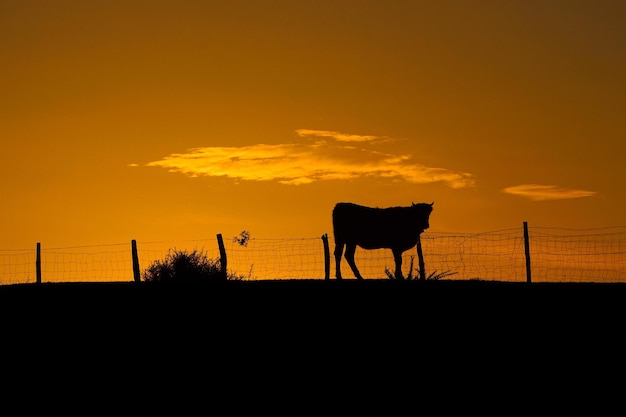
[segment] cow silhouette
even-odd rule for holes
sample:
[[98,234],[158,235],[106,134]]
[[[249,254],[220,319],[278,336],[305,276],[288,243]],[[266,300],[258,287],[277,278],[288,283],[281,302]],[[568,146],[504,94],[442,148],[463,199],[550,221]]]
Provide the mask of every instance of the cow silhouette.
[[355,263],[354,257],[357,246],[366,249],[375,249],[388,248],[392,251],[395,263],[395,278],[400,280],[404,279],[401,268],[403,252],[416,246],[420,235],[425,229],[429,228],[429,219],[434,203],[413,203],[408,207],[374,208],[347,202],[340,202],[335,205],[332,212],[333,229],[335,242],[334,254],[336,266],[336,280],[342,280],[341,259],[345,248],[345,258],[355,276],[359,281],[363,279]]

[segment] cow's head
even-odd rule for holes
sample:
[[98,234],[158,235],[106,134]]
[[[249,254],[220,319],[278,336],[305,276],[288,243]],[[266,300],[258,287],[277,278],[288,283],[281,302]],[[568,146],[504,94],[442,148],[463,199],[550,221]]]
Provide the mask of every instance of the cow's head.
[[420,233],[429,228],[429,217],[433,209],[434,201],[431,203],[416,203],[418,204],[412,202],[412,207],[416,212],[418,224],[419,233]]

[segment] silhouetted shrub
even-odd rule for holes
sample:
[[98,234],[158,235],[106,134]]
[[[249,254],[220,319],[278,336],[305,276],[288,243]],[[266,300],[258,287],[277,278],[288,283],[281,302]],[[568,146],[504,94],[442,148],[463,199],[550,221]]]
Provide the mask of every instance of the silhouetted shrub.
[[208,258],[206,253],[196,250],[190,252],[174,249],[169,251],[164,260],[156,260],[142,272],[143,281],[150,282],[200,282],[232,280],[238,280],[243,278],[229,275],[225,277],[221,270],[220,260]]

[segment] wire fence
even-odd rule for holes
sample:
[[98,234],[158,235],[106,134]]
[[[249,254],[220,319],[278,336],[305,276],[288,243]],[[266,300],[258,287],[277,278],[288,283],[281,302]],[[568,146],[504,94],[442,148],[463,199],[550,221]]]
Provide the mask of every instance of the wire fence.
[[[598,229],[569,229],[542,227],[529,227],[529,259],[533,282],[626,282],[626,227],[617,226]],[[528,272],[524,233],[521,227],[478,233],[425,232],[420,236],[427,279],[526,281]],[[245,280],[286,279],[324,279],[326,266],[324,243],[322,237],[294,238],[250,238],[243,244],[235,237],[223,239],[228,263],[228,274]],[[131,242],[100,245],[47,248],[42,245],[40,249],[41,282],[113,282],[134,280],[131,251]],[[194,240],[174,241],[137,241],[136,246],[141,272],[157,260],[163,260],[171,250],[201,251],[210,259],[220,259],[218,243],[214,237]],[[0,250],[0,285],[37,282],[37,250],[33,249]],[[364,279],[388,279],[390,271],[394,270],[393,257],[389,249],[365,250],[358,247],[354,259]],[[412,249],[403,253],[403,275],[418,277],[416,250]],[[330,278],[334,279],[335,263],[333,253],[334,239],[328,235],[330,250]],[[341,265],[343,278],[349,279],[354,276],[343,259]]]

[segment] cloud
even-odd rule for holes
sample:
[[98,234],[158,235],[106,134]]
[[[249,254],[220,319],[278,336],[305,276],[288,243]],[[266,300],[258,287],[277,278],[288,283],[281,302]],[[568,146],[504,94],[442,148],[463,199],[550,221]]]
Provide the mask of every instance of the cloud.
[[504,188],[502,191],[506,193],[528,198],[535,201],[568,199],[586,197],[588,197],[598,193],[591,191],[563,188],[552,185],[525,184]]
[[361,135],[347,134],[334,131],[316,130],[303,129],[299,129],[295,131],[299,136],[304,137],[323,137],[332,138],[338,141],[343,142],[361,142],[372,141],[378,139],[387,139],[383,137],[367,135]]
[[160,160],[148,163],[147,166],[160,167],[194,177],[204,176],[223,177],[254,181],[277,181],[284,184],[298,185],[327,180],[348,180],[360,178],[384,178],[418,184],[438,182],[444,183],[453,188],[469,187],[474,185],[474,175],[443,168],[425,166],[416,162],[410,154],[399,154],[378,151],[358,146],[361,142],[378,140],[382,137],[343,134],[338,132],[301,129],[297,131],[298,136],[307,138],[314,137],[318,140],[301,143],[279,144],[260,144],[238,147],[203,147],[193,148],[184,153],[178,153],[167,156]]

